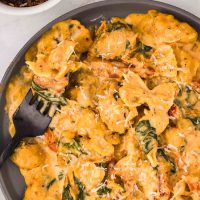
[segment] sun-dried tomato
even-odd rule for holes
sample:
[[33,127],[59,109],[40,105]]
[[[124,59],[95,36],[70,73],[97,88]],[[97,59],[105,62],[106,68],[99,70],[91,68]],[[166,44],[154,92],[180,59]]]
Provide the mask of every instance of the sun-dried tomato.
[[177,107],[174,103],[169,110],[168,113],[168,115],[171,117],[176,117],[177,113]]
[[44,135],[45,137],[45,141],[47,145],[52,151],[57,152],[58,148],[58,143],[56,137],[53,132],[49,129],[48,128]]

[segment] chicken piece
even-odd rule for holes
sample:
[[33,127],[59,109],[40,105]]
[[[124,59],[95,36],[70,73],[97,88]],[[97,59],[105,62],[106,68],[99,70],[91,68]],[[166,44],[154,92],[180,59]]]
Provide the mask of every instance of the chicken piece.
[[147,101],[149,94],[149,90],[142,79],[141,79],[139,75],[138,75],[133,72],[129,71],[124,77],[124,79],[122,83],[123,86],[119,88],[119,94],[123,102],[131,109],[136,107],[147,102]]
[[131,24],[136,27],[139,33],[139,37],[142,42],[146,45],[154,47],[157,46],[159,47],[160,44],[164,44],[183,43],[191,43],[196,41],[198,36],[197,32],[189,25],[186,23],[180,22],[174,18],[174,16],[168,14],[158,13],[160,12],[154,10],[150,10],[147,14],[131,14],[126,17],[125,20],[127,23]]
[[95,41],[91,47],[89,51],[89,56],[92,57],[99,57],[108,60],[120,60],[125,57],[129,56],[130,52],[135,49],[137,35],[129,25],[125,23],[114,21],[116,22],[111,22],[110,24],[106,24],[105,22],[102,24],[97,32],[98,36]]
[[114,148],[113,144],[112,144],[106,139],[107,137],[106,135],[105,138],[96,136],[96,137],[89,139],[91,138],[83,138],[80,140],[82,145],[89,153],[87,158],[91,161],[98,163],[104,163],[110,161],[114,156]]
[[[99,78],[98,76],[94,76],[94,74],[92,70],[91,71],[87,69],[82,69],[70,74],[69,79],[69,84],[66,90],[66,91],[65,95],[68,96],[66,97],[72,100],[76,100],[81,106],[85,108],[90,107],[94,108],[95,107],[96,99],[96,93],[98,89],[100,82],[99,83]],[[87,63],[86,65],[88,67],[89,67]]]
[[177,63],[178,69],[179,67],[178,76],[178,81],[184,84],[188,84],[189,83],[197,76],[197,72],[200,67],[200,61],[192,56],[191,54],[186,51],[183,50],[179,48],[174,48],[174,52],[176,57]]
[[109,130],[113,132],[124,133],[126,129],[130,126],[130,121],[138,114],[136,108],[129,111],[129,109],[125,106],[123,102],[120,98],[118,91],[118,87],[116,82],[105,82],[103,93],[103,94],[98,95],[99,99],[97,108],[100,114],[100,116],[102,120],[107,126]]
[[84,142],[86,143],[89,142],[89,144],[83,144],[90,150],[95,151],[102,155],[108,156],[113,155],[114,151],[113,145],[106,141],[104,137],[111,134],[111,133],[105,126],[99,117],[99,116],[94,113],[94,112],[87,108],[82,108],[77,102],[73,101],[68,101],[68,105],[63,107],[62,106],[61,112],[56,114],[52,121],[51,126],[53,128],[55,128],[55,132],[59,133],[63,134],[62,133],[66,131],[74,133],[77,136],[89,137],[89,140]]
[[69,131],[73,132],[77,132],[78,135],[85,136],[87,135],[92,138],[94,136],[99,135],[97,136],[102,136],[106,135],[110,133],[106,128],[97,114],[96,116],[95,113],[89,109],[85,108],[82,108],[77,102],[73,101],[68,101],[68,105],[63,107],[62,108],[60,112],[56,114],[56,115],[53,119],[50,126],[55,129],[56,132]]
[[92,42],[92,41],[89,30],[82,25],[79,21],[68,19],[70,20],[63,21],[56,24],[52,26],[52,28],[42,36],[36,44],[31,48],[29,50],[26,54],[26,61],[33,61],[36,59],[36,55],[38,54],[42,54],[47,55],[54,49],[62,42],[65,40],[69,40],[73,41],[77,44],[76,45],[75,49],[76,53],[82,53],[87,51],[90,46]]
[[108,142],[105,138],[99,136],[95,136],[89,140],[89,144],[87,145],[90,150],[91,148],[91,151],[95,151],[96,152],[100,155],[106,157],[110,157],[112,158],[114,153],[114,149],[113,145]]
[[27,185],[27,189],[24,196],[24,200],[33,200],[37,199],[42,200],[61,200],[62,198],[63,189],[64,183],[64,178],[59,180],[58,174],[63,172],[62,171],[62,170],[53,166],[49,166],[47,165],[43,167],[38,167],[34,169],[30,170],[21,170],[22,175],[25,177],[25,181]]
[[153,169],[148,162],[143,162],[140,160],[139,160],[136,162],[135,163],[132,157],[132,160],[130,156],[126,156],[119,161],[114,168],[116,169],[116,173],[120,175],[126,182],[126,183],[129,182],[134,185],[139,186],[142,191],[140,191],[144,194],[143,198],[152,199],[152,200],[159,197],[158,179],[157,178],[156,173]]
[[56,79],[45,77],[40,77],[35,75],[33,79],[34,83],[42,88],[47,89],[52,92],[57,94],[61,94],[65,91],[65,87],[67,86],[69,81],[68,81],[67,77],[63,77],[63,78]]
[[[193,131],[186,133],[186,145],[184,146],[183,153],[180,160],[182,160],[184,164],[179,166],[181,168],[187,171],[191,174],[192,173],[197,176],[199,176],[200,168],[200,159],[199,155],[200,147],[200,140],[199,131],[194,131],[193,129]],[[196,141],[195,143],[193,142]]]
[[170,172],[169,174],[170,169],[169,165],[166,160],[165,162],[163,158],[162,160],[159,161],[158,172],[159,191],[160,195],[160,199],[163,200],[168,200],[170,196],[170,191],[169,178]]
[[197,200],[200,198],[199,187],[199,177],[187,176],[182,178],[178,181],[173,189],[174,189],[174,193],[173,198],[176,200],[182,199],[183,196],[190,199]]
[[171,145],[175,148],[179,149],[184,146],[185,146],[185,136],[183,135],[181,130],[176,128],[169,128],[171,129],[167,129],[165,133],[165,136],[167,144]]
[[126,65],[120,62],[110,62],[100,59],[93,59],[91,60],[86,60],[85,62],[90,70],[92,71],[95,76],[102,78],[116,79],[120,79],[123,75],[123,74],[128,72],[129,70]]
[[171,46],[167,45],[160,45],[158,49],[155,50],[152,54],[150,59],[151,59],[152,66],[155,71],[154,76],[160,76],[169,78],[173,80],[176,80],[177,76],[177,63],[175,55],[173,50]]
[[77,178],[78,177],[81,182],[85,185],[86,185],[86,189],[87,191],[91,191],[93,188],[97,188],[99,184],[100,184],[103,179],[105,175],[105,170],[102,168],[95,165],[94,163],[90,162],[83,162],[79,161],[81,162],[77,162],[77,164],[75,164],[75,168],[73,168],[74,174]]
[[14,152],[11,159],[12,159],[12,161],[22,169],[32,169],[40,166],[44,164],[45,160],[45,153],[44,151],[39,144],[35,143],[31,144],[22,142],[22,143]]
[[76,43],[72,41],[71,41],[66,40],[62,42],[47,55],[41,54],[37,54],[37,58],[35,62],[26,61],[28,67],[32,70],[35,75],[43,77],[52,78],[62,78],[71,70],[73,71],[74,68],[76,68],[76,65],[70,61],[70,58],[74,52],[74,50]]

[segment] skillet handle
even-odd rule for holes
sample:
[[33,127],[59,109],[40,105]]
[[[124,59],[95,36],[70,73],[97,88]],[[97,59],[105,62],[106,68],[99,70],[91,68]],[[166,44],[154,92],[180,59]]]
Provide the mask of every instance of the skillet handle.
[[0,159],[0,168],[2,167],[6,160],[10,157],[14,150],[16,148],[20,141],[20,139],[17,135],[16,133],[15,135],[10,142],[6,147],[2,153],[1,152]]

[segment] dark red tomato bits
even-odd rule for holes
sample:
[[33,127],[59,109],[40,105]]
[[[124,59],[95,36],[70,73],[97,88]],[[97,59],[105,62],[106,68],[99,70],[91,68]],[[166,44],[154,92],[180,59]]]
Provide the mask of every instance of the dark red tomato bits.
[[169,110],[168,113],[168,115],[171,117],[176,117],[177,113],[177,107],[174,103]]
[[38,5],[47,1],[48,0],[0,0],[2,2],[8,5],[15,7],[29,7]]

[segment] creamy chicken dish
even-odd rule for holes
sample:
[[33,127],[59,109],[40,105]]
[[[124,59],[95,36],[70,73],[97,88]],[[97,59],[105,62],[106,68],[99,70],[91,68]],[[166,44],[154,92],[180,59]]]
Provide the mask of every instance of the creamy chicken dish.
[[10,159],[19,167],[27,186],[24,196],[24,200],[148,200],[200,200],[200,43],[198,39],[198,34],[189,24],[178,21],[171,15],[161,13],[152,9],[144,14],[131,14],[124,18],[114,17],[107,21],[103,21],[97,26],[87,28],[78,21],[71,19],[57,23],[36,42],[28,51],[25,56],[26,64],[18,75],[14,77],[8,86],[6,110],[10,119],[9,131],[13,137],[15,130],[12,120],[13,114],[30,88],[42,102],[39,109],[42,113],[47,107],[53,120],[43,136],[34,138],[27,138],[17,147]]

